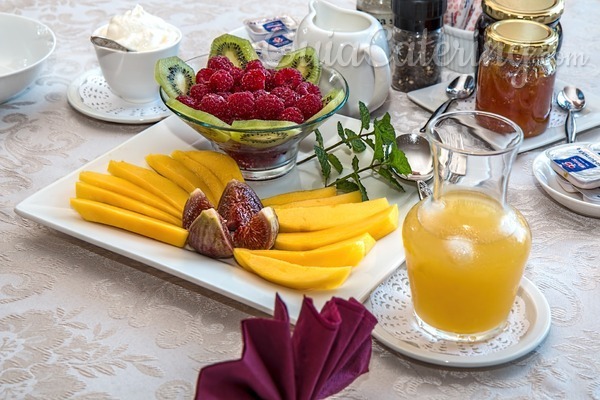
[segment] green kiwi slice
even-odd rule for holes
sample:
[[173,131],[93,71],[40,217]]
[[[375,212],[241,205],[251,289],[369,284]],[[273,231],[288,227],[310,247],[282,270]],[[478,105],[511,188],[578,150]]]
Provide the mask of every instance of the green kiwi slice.
[[231,126],[211,114],[190,107],[182,103],[175,98],[169,98],[165,103],[169,109],[181,117],[182,120],[191,127],[211,140],[221,143],[225,142],[231,139],[229,135],[226,131],[215,128],[208,127],[204,125],[200,124],[194,121],[198,120],[217,127],[229,128]]
[[323,108],[318,112],[308,119],[308,121],[312,121],[332,111],[341,104],[344,100],[346,94],[343,90],[337,89],[332,89],[328,94],[323,97]]
[[246,129],[250,132],[241,132],[231,131],[231,139],[240,143],[257,148],[268,148],[276,146],[285,142],[291,137],[301,132],[300,128],[278,131],[272,129],[284,128],[298,125],[289,121],[281,121],[273,120],[269,121],[263,120],[237,120],[232,123],[232,128],[239,129]]
[[321,72],[321,67],[317,52],[313,47],[308,46],[303,48],[293,51],[283,56],[275,69],[288,68],[294,68],[298,70],[302,73],[304,80],[305,80],[314,84],[318,84]]
[[224,34],[214,39],[211,45],[209,57],[220,55],[227,57],[235,66],[244,69],[248,62],[259,58],[250,41],[230,34]]
[[180,95],[188,93],[190,88],[195,82],[195,73],[192,67],[190,66],[177,56],[173,56],[157,60],[155,67],[155,79],[161,87],[170,98],[175,98]]

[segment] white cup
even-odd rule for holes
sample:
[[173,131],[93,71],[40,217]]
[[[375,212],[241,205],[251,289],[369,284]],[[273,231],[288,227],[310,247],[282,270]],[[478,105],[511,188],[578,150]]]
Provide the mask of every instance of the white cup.
[[449,25],[444,25],[444,42],[445,46],[442,51],[442,65],[453,71],[463,74],[473,74],[475,67],[475,47],[474,32],[460,29],[454,27]]
[[[182,37],[181,31],[174,27],[178,33],[177,38],[171,43],[155,50],[135,52],[126,52],[94,45],[98,61],[104,77],[111,90],[126,101],[134,103],[147,103],[155,101],[158,97],[159,91],[159,86],[154,77],[155,64],[159,59],[177,55]],[[106,27],[100,27],[93,33],[97,36],[99,32],[105,31]]]
[[376,109],[384,103],[388,95],[391,84],[391,75],[389,55],[389,49],[386,32],[378,21],[369,14],[354,10],[341,8],[321,0],[312,0],[309,4],[309,13],[299,24],[295,40],[297,49],[308,45],[316,49],[322,63],[339,71],[345,78],[349,86],[349,97],[347,103],[339,113],[353,117],[359,116],[358,101],[363,102],[371,112]]

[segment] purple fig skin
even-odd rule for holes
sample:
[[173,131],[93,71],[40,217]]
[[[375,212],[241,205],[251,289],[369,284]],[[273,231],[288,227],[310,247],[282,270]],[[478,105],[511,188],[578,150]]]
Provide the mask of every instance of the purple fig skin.
[[202,211],[198,217],[194,220],[189,229],[188,244],[199,253],[212,258],[227,258],[233,256],[233,247],[231,235],[226,227],[223,219],[213,207]]
[[194,220],[199,216],[201,212],[207,209],[214,208],[202,190],[197,187],[190,195],[184,206],[184,209],[182,215],[182,227],[185,229],[189,229]]
[[266,249],[270,249],[274,246],[279,230],[279,226],[278,219],[274,211],[271,207],[265,207],[253,216],[250,221],[240,227],[232,233],[233,243],[234,247],[239,248],[245,248],[253,250]]
[[254,191],[248,184],[233,179],[227,183],[218,205],[218,212],[227,222],[227,226],[230,231],[235,231],[241,226],[246,224],[251,219],[253,215],[259,212],[263,207],[261,200]]

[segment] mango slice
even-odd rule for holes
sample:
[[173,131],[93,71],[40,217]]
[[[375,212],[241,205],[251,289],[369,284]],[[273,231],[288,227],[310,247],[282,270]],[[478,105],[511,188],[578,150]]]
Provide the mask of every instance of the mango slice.
[[201,177],[197,175],[180,161],[175,159],[168,155],[164,154],[148,154],[145,158],[149,166],[161,175],[172,181],[189,193],[193,192],[196,188],[200,188],[207,197],[213,206],[216,206],[218,202],[218,198],[211,192],[209,187]]
[[110,205],[86,199],[71,198],[70,203],[73,208],[87,221],[99,223],[119,228],[145,236],[178,247],[183,247],[186,243],[188,235],[188,231],[184,229],[168,223],[131,211]]
[[125,161],[120,161],[110,160],[108,167],[108,171],[112,174],[127,180],[137,185],[142,187],[161,198],[180,211],[180,216],[187,199],[190,194],[170,180],[160,175],[156,172],[150,169],[131,164]]
[[362,194],[358,191],[354,191],[333,196],[321,198],[302,200],[292,202],[278,205],[274,205],[272,206],[275,210],[283,208],[306,207],[313,207],[331,205],[353,203],[357,203],[362,202]]
[[279,205],[292,202],[304,200],[328,197],[335,196],[337,193],[337,189],[334,187],[325,187],[316,189],[299,191],[295,191],[281,194],[262,199],[263,206],[268,206]]
[[337,243],[318,248],[313,250],[303,251],[273,250],[260,250],[238,249],[239,252],[248,252],[254,255],[268,257],[284,261],[295,264],[306,266],[335,267],[351,266],[356,267],[376,243],[375,239],[367,233],[357,237]]
[[181,219],[174,216],[161,210],[129,197],[80,181],[76,183],[76,197],[82,199],[87,199],[111,205],[132,211],[181,227],[182,223]]
[[352,203],[312,207],[286,208],[275,210],[279,221],[280,232],[301,232],[316,231],[330,228],[342,224],[346,225],[351,224],[373,215],[389,207],[389,203],[385,197],[358,203]]
[[241,182],[245,182],[240,169],[236,161],[231,157],[225,154],[209,150],[194,150],[192,151],[187,151],[186,154],[195,161],[203,165],[216,175],[224,186],[231,180],[234,179]]
[[117,176],[90,171],[82,171],[79,176],[80,180],[95,186],[126,196],[130,198],[144,203],[168,213],[174,217],[181,218],[181,211],[171,205],[161,198],[143,188]]
[[346,224],[341,224],[334,227],[318,231],[308,232],[278,233],[275,243],[274,248],[281,250],[291,250],[300,251],[313,249],[348,239],[359,234],[368,233],[377,240],[396,230],[399,224],[398,215],[398,206],[394,204],[382,211],[354,223]]
[[192,159],[185,151],[176,150],[170,154],[175,159],[179,161],[203,180],[208,189],[215,201],[214,206],[218,207],[218,202],[223,192],[225,185],[220,180],[212,171],[212,170]]
[[272,258],[257,255],[234,248],[234,256],[237,262],[245,269],[255,273],[264,279],[277,284],[290,288],[300,290],[328,290],[337,288],[347,279],[351,272],[352,266],[340,267],[331,267],[303,266]]

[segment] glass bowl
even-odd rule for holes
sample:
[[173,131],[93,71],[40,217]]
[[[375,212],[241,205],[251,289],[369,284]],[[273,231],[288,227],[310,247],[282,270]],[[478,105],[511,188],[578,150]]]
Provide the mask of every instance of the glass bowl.
[[[316,129],[343,107],[347,100],[349,89],[345,79],[337,70],[322,65],[320,80],[318,85],[324,97],[333,90],[339,90],[343,98],[341,102],[326,113],[303,123],[280,126],[253,128],[235,128],[225,123],[214,125],[182,113],[167,104],[168,96],[161,88],[160,92],[161,98],[167,107],[184,122],[210,141],[214,149],[225,153],[232,157],[238,164],[245,179],[258,181],[276,178],[286,174],[295,166],[300,141]],[[207,65],[208,55],[203,55],[186,61],[196,72]]]

